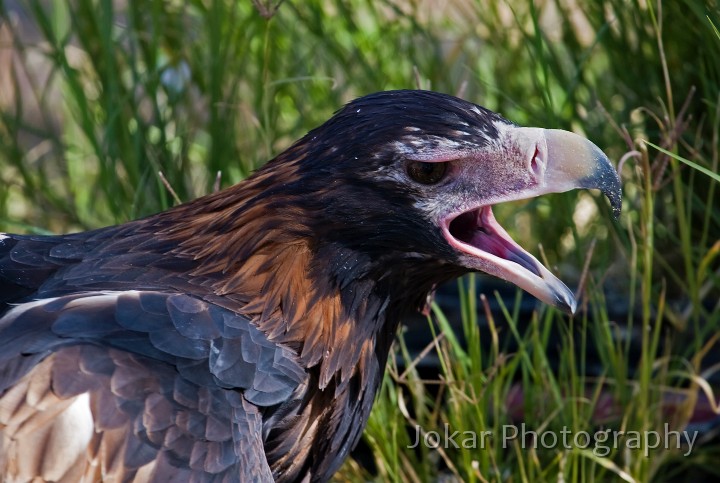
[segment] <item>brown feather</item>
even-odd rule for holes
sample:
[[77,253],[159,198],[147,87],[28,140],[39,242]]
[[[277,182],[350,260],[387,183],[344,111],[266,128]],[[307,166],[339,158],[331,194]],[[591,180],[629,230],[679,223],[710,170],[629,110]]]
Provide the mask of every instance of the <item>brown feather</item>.
[[[421,187],[405,176],[407,153],[419,149],[421,133],[405,139],[407,125],[432,133],[421,148],[447,156],[447,146],[463,145],[460,154],[487,147],[502,118],[475,106],[438,94],[401,92],[372,95],[347,108],[238,185],[144,219],[96,231],[53,238],[11,237],[0,257],[0,285],[16,291],[7,297],[0,293],[0,326],[8,363],[1,373],[0,419],[4,455],[16,453],[29,441],[35,446],[16,467],[10,457],[0,460],[0,470],[9,475],[62,479],[84,475],[93,480],[113,478],[126,481],[228,478],[226,469],[251,480],[328,480],[358,440],[368,417],[400,318],[424,305],[433,286],[468,271],[444,237],[431,207],[476,193],[454,193],[451,185]],[[66,426],[70,414],[81,412],[94,423],[87,432],[73,436]],[[39,454],[49,450],[54,468],[44,467]],[[72,444],[62,449],[57,442],[62,431]],[[459,125],[471,131],[456,140]],[[17,435],[30,435],[19,444]]]

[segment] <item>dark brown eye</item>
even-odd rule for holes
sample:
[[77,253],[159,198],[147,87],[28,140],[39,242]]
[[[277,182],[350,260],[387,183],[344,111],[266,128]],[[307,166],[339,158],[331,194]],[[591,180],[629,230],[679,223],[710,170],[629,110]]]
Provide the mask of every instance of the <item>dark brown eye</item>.
[[443,162],[428,162],[410,161],[407,166],[407,173],[413,180],[419,183],[429,185],[438,183],[445,175],[447,167],[447,163]]

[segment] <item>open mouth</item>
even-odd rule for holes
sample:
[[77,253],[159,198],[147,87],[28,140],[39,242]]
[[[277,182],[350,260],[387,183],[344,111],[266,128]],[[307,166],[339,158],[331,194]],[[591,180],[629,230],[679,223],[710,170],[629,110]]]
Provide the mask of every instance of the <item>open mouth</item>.
[[450,245],[464,256],[465,262],[471,268],[485,272],[511,282],[540,299],[571,313],[576,309],[576,301],[571,291],[533,256],[518,245],[495,219],[491,206],[487,205],[449,216],[441,223],[443,234]]
[[537,260],[519,246],[496,221],[490,206],[485,206],[462,213],[450,221],[447,232],[452,236],[451,244],[459,243],[454,247],[475,255],[476,251],[515,263],[539,277],[541,276],[537,266]]
[[[494,155],[504,157],[502,161],[513,168],[500,176],[485,170],[483,154],[476,154],[477,164],[472,164],[474,157],[466,158],[465,185],[476,184],[477,188],[455,203],[466,203],[470,200],[478,205],[446,214],[438,223],[446,242],[457,252],[457,263],[469,270],[485,272],[512,283],[543,301],[571,313],[575,311],[577,304],[573,293],[551,272],[529,253],[519,246],[497,222],[493,215],[491,203],[528,199],[550,193],[558,193],[578,188],[598,189],[608,197],[614,215],[618,217],[622,204],[622,191],[619,175],[605,154],[594,144],[578,135],[566,131],[503,126],[502,150]],[[494,186],[510,186],[508,190],[490,192],[485,199],[483,188],[487,186],[489,175],[496,176],[492,181]]]

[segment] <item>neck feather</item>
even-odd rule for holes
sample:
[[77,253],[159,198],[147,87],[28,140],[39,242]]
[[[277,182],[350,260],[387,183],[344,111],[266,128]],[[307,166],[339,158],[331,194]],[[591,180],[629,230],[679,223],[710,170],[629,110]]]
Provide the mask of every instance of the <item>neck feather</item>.
[[242,184],[173,210],[173,218],[186,220],[180,224],[176,222],[158,234],[166,240],[177,240],[173,255],[194,260],[191,277],[211,290],[212,295],[252,319],[271,340],[284,344],[296,350],[302,363],[308,368],[319,365],[319,384],[322,389],[333,379],[339,387],[359,368],[360,361],[375,358],[384,365],[389,347],[401,315],[397,307],[417,307],[432,287],[432,282],[422,283],[408,271],[399,271],[400,277],[387,272],[388,260],[376,260],[336,242],[328,243],[318,238],[313,227],[321,214],[309,209],[301,196],[277,190],[275,182],[279,166],[283,166],[282,180],[297,179],[293,163],[277,163],[272,179],[264,169]]

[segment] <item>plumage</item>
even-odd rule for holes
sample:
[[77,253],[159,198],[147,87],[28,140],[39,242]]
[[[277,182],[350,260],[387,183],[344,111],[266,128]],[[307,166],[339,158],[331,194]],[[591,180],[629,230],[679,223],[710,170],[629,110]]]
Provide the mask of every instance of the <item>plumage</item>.
[[601,189],[619,211],[620,187],[616,172],[596,146],[571,133],[518,127],[482,107],[446,95],[424,91],[390,91],[355,100],[240,184],[150,217],[89,232],[54,236],[0,235],[0,473],[5,481],[327,481],[359,439],[370,412],[397,326],[405,314],[421,308],[435,285],[475,269],[499,276],[566,310],[575,309],[571,292],[545,268],[513,242],[492,217],[491,204],[579,187]]

